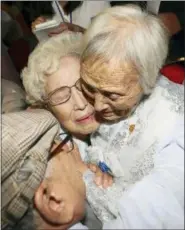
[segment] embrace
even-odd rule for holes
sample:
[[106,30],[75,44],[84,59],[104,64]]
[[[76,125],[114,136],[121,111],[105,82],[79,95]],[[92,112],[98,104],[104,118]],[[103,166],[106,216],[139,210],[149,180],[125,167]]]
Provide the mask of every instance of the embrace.
[[[35,221],[37,229],[89,229],[81,223],[85,213],[85,200],[87,200],[94,213],[101,222],[103,229],[184,229],[184,86],[173,83],[159,73],[168,55],[168,32],[158,17],[143,11],[137,6],[114,7],[106,10],[93,19],[92,23],[84,35],[79,33],[65,32],[39,44],[29,57],[28,64],[22,73],[23,82],[30,104],[40,106],[48,110],[56,117],[61,127],[59,142],[69,137],[63,151],[52,157],[48,164],[45,177],[35,194],[34,200],[36,213]],[[89,164],[94,167],[110,174],[114,181],[108,186],[99,186],[94,181],[94,172],[89,169]]]

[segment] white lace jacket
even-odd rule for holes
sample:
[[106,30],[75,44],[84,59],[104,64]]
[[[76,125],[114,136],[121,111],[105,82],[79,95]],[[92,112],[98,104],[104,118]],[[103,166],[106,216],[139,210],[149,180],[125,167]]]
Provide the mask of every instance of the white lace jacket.
[[[120,209],[120,202],[134,187],[138,183],[143,181],[143,178],[149,178],[153,171],[161,167],[161,162],[170,168],[170,160],[160,155],[161,146],[165,143],[165,140],[174,135],[174,130],[178,122],[182,121],[184,114],[184,86],[175,84],[162,77],[151,95],[138,106],[132,116],[127,119],[114,124],[102,124],[97,132],[94,133],[91,138],[92,146],[86,148],[86,153],[83,157],[86,162],[92,162],[97,164],[101,161],[105,162],[112,172],[115,177],[114,183],[112,187],[105,189],[98,187],[93,183],[93,174],[89,170],[84,176],[84,180],[86,184],[87,198],[97,217],[105,224],[106,228],[110,228],[111,224],[106,224],[113,220],[121,218]],[[154,210],[153,217],[149,214],[145,213],[146,221],[151,222],[144,225],[140,224],[140,220],[136,220],[134,227],[148,228],[149,227],[155,228],[159,225],[162,229],[165,225],[165,221],[162,215],[160,206],[161,202],[156,193],[156,202],[153,196],[150,201],[156,203],[150,207]],[[179,177],[174,185],[179,187],[171,190],[170,186],[168,192],[180,197],[175,198],[175,202],[183,202],[183,178]],[[167,218],[168,225],[174,227],[182,227],[182,210],[176,210],[179,216],[175,221],[176,215],[173,219],[175,223]],[[135,212],[128,209],[124,217],[125,226],[129,227],[127,216]],[[172,179],[170,173],[162,178],[163,183],[169,184]],[[151,193],[150,188],[144,186],[140,191]],[[180,129],[175,131],[178,137],[178,131],[182,134],[183,127],[180,126]],[[174,159],[178,159],[177,153],[173,152]],[[155,222],[155,215],[159,215],[158,222]],[[146,186],[150,186],[150,182],[146,182]],[[167,200],[167,202],[173,202],[174,196],[172,200]],[[144,202],[143,207],[139,207],[143,213]],[[123,225],[118,225],[113,226],[118,228]],[[149,215],[150,220],[147,220],[147,215]],[[160,178],[155,178],[155,180],[160,180]],[[132,220],[136,219],[137,214]],[[129,128],[132,127],[132,132]],[[165,159],[165,162],[160,159]],[[133,195],[129,193],[131,197]],[[166,207],[161,208],[165,209]]]

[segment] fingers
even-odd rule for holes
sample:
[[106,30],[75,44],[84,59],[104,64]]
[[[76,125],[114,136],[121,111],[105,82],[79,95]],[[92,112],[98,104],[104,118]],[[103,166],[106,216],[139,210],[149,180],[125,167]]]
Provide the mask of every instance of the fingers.
[[94,182],[99,186],[103,186],[103,188],[105,188],[110,187],[113,183],[113,177],[107,173],[102,172],[100,168],[94,164],[88,164],[88,168],[93,172],[95,173],[95,177]]
[[107,173],[103,173],[103,186],[102,184],[103,188],[107,188],[111,186],[113,184],[113,180],[112,176],[111,176]]
[[31,26],[33,31],[34,28],[35,30],[36,25],[40,24],[46,21],[47,20],[43,17],[39,17],[33,22],[32,22]]
[[92,172],[96,173],[98,167],[94,164],[90,163],[89,162],[88,167]]
[[52,30],[48,35],[50,37],[54,36],[68,30],[68,25],[64,23],[61,23],[58,27]]

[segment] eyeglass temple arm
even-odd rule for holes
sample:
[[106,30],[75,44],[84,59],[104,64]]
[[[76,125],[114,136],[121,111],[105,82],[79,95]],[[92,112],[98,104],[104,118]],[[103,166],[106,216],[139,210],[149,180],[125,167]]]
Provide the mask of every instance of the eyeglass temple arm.
[[51,152],[48,158],[48,160],[52,159],[52,158],[60,152],[61,152],[61,151],[63,147],[71,138],[70,134],[69,136],[68,134],[63,141]]

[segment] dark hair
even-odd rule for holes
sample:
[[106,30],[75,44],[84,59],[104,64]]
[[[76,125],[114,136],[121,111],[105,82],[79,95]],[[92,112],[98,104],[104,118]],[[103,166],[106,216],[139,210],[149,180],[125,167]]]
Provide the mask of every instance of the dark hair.
[[68,1],[66,5],[64,7],[64,11],[68,14],[72,13],[72,12],[82,4],[83,4],[83,1]]
[[52,2],[50,1],[37,1],[39,2],[33,1],[23,1],[22,4],[22,11],[24,18],[28,25],[32,25],[31,24],[34,20],[40,16],[44,16],[51,17],[55,14],[54,13],[52,6]]
[[16,2],[12,1],[2,1],[0,2],[6,5],[11,6],[12,6],[16,4]]
[[[30,26],[33,21],[40,16],[51,17],[54,15],[54,11],[52,5],[52,1],[23,1],[22,4],[22,12],[25,20],[29,26]],[[64,11],[68,14],[72,12],[84,2],[82,1],[68,1],[64,8]]]
[[128,4],[134,4],[139,5],[142,9],[146,9],[147,1],[112,1],[110,2],[111,6],[123,5]]

